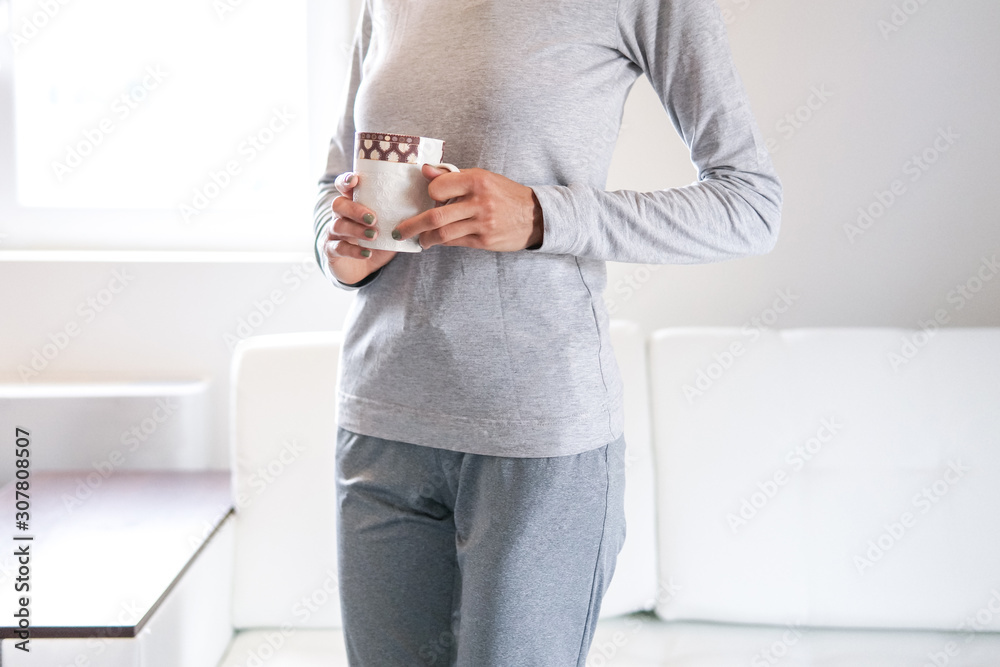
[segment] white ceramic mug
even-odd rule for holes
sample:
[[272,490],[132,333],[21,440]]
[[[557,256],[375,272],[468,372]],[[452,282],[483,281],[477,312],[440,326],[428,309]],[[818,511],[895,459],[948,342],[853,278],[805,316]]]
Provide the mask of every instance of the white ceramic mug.
[[399,241],[393,239],[390,234],[400,222],[434,207],[436,203],[427,193],[428,180],[421,174],[421,166],[425,164],[455,172],[460,170],[453,165],[442,163],[444,140],[391,133],[357,132],[355,142],[354,172],[359,175],[359,182],[353,191],[353,199],[375,212],[378,233],[375,239],[361,239],[358,244],[362,247],[403,252],[420,252],[422,248],[415,237]]

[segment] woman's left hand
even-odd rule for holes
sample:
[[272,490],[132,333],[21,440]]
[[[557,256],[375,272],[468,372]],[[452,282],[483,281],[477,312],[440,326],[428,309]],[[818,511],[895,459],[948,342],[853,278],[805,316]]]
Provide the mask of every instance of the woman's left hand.
[[424,165],[421,173],[430,180],[427,191],[433,201],[451,203],[433,208],[401,222],[396,228],[400,240],[419,235],[419,243],[424,249],[435,245],[458,246],[497,251],[516,251],[541,244],[543,236],[543,219],[541,207],[532,189],[493,172],[476,168],[455,172]]

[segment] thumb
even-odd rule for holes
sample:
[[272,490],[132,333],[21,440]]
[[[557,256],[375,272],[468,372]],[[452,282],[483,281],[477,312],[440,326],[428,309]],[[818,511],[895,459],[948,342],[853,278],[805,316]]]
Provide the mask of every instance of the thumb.
[[427,180],[432,180],[437,177],[441,175],[447,173],[451,173],[446,169],[442,169],[425,163],[422,167],[422,173]]

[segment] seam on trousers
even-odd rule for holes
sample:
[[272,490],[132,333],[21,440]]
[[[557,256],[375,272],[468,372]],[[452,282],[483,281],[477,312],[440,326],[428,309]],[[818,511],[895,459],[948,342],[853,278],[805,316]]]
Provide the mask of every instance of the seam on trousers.
[[443,469],[442,457],[444,452],[439,448],[435,448],[435,458],[445,480],[444,484],[450,497],[452,521],[454,528],[455,553],[454,572],[452,584],[452,596],[448,626],[452,639],[447,660],[448,667],[456,667],[458,663],[459,642],[461,635],[461,603],[463,583],[462,569],[458,557],[458,543],[459,534],[457,522],[455,518],[455,510],[458,500],[457,495],[458,485],[461,478],[461,470],[465,464],[465,455],[457,456],[462,462],[458,467],[456,474],[455,489],[451,487],[451,480]]
[[607,527],[610,492],[610,476],[609,449],[612,443],[607,443],[605,447],[605,461],[606,483],[605,508],[600,541],[593,573],[589,608],[585,619],[584,630],[581,639],[577,662],[578,667],[585,665],[586,656],[584,653],[589,625],[594,614],[598,571],[601,564],[602,556],[605,552],[605,539],[607,532]]

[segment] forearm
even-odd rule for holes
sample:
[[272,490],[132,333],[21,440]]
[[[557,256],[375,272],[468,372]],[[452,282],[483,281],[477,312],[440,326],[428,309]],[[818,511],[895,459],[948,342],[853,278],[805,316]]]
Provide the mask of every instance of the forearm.
[[562,253],[609,261],[662,264],[684,264],[713,262],[769,252],[775,244],[780,224],[782,193],[780,182],[770,169],[760,171],[723,171],[691,185],[646,193],[630,191],[607,192],[588,186],[538,186],[534,188],[543,212],[544,228],[543,242],[538,252]]
[[353,119],[353,110],[358,87],[361,79],[362,65],[371,35],[371,22],[366,4],[361,13],[355,34],[350,75],[346,83],[342,103],[343,112],[338,122],[337,130],[330,142],[325,172],[319,181],[319,189],[313,217],[315,259],[323,272],[336,286],[346,289],[354,289],[370,283],[380,274],[381,268],[371,270],[371,263],[348,257],[336,257],[331,259],[327,252],[328,234],[333,228],[334,219],[333,202],[341,194],[336,185],[336,179],[351,168],[353,157],[354,126]]

